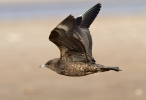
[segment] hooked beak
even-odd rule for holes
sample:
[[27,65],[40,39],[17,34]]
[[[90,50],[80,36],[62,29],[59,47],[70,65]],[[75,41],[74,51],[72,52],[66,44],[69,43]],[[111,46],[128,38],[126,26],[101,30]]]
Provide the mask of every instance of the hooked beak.
[[43,68],[47,65],[42,64],[44,65],[41,65],[38,67]]

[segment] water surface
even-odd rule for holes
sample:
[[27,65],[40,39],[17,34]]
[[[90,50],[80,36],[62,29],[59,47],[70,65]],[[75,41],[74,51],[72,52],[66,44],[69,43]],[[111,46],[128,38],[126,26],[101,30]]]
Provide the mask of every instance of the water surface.
[[[63,3],[43,3],[37,4],[39,3],[25,4],[14,4],[0,5],[0,20],[11,20],[22,19],[47,18],[49,17],[56,18],[69,15],[70,14],[72,14],[76,16],[76,17],[85,11],[89,8],[96,4],[96,2],[88,2],[82,3],[84,2],[65,3],[61,2]],[[123,2],[113,2],[109,3],[105,2],[102,3],[102,8],[100,14],[100,16],[107,16],[128,15],[146,14],[146,8],[145,3],[141,2],[131,1],[133,2],[127,2],[129,3]]]

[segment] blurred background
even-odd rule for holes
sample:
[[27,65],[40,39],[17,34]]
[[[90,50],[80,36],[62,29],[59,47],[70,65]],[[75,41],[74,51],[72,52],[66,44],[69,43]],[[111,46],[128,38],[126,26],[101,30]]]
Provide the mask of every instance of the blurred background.
[[[146,100],[146,0],[127,0],[65,0],[0,0],[0,69],[0,100]],[[105,65],[110,66],[118,66],[122,71],[117,73],[112,71],[104,73],[98,73],[83,77],[72,77],[62,76],[46,68],[39,69],[39,65],[46,63],[48,60],[59,57],[60,55],[59,49],[51,42],[48,39],[51,30],[59,23],[70,14],[74,15],[76,17],[78,16],[99,2],[103,5],[100,12],[96,19],[91,26],[90,29],[93,39],[93,55],[96,60],[96,63]]]

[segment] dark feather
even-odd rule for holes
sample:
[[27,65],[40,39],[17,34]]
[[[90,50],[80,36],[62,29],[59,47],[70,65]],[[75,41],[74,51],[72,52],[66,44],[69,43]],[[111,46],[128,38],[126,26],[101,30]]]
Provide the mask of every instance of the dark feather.
[[82,17],[82,21],[80,25],[81,28],[89,28],[92,23],[96,17],[100,10],[101,6],[101,4],[99,3],[97,4],[91,8],[81,15]]
[[65,19],[53,29],[49,37],[49,40],[53,42],[53,43],[57,45],[57,46],[60,50],[61,55],[61,59],[65,61],[81,61],[88,62],[88,59],[85,47],[84,46],[81,41],[80,41],[77,39],[73,37],[73,31],[75,24],[75,19],[74,17],[70,15],[71,16],[69,16]]
[[76,20],[76,25],[80,25],[82,21],[82,17],[77,17]]
[[88,10],[79,17],[76,18],[76,27],[74,29],[74,37],[75,37],[82,42],[85,47],[87,54],[89,60],[93,62],[95,62],[94,58],[92,56],[92,37],[91,37],[89,29],[88,29],[96,17],[100,10],[101,6],[101,4],[99,3],[97,4]]

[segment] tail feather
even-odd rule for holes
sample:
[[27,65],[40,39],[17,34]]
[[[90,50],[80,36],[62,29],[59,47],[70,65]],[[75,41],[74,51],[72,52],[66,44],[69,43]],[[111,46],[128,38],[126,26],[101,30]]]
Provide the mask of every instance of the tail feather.
[[123,71],[118,68],[120,67],[104,67],[100,69],[103,71],[101,72],[113,70],[118,72],[119,71]]

